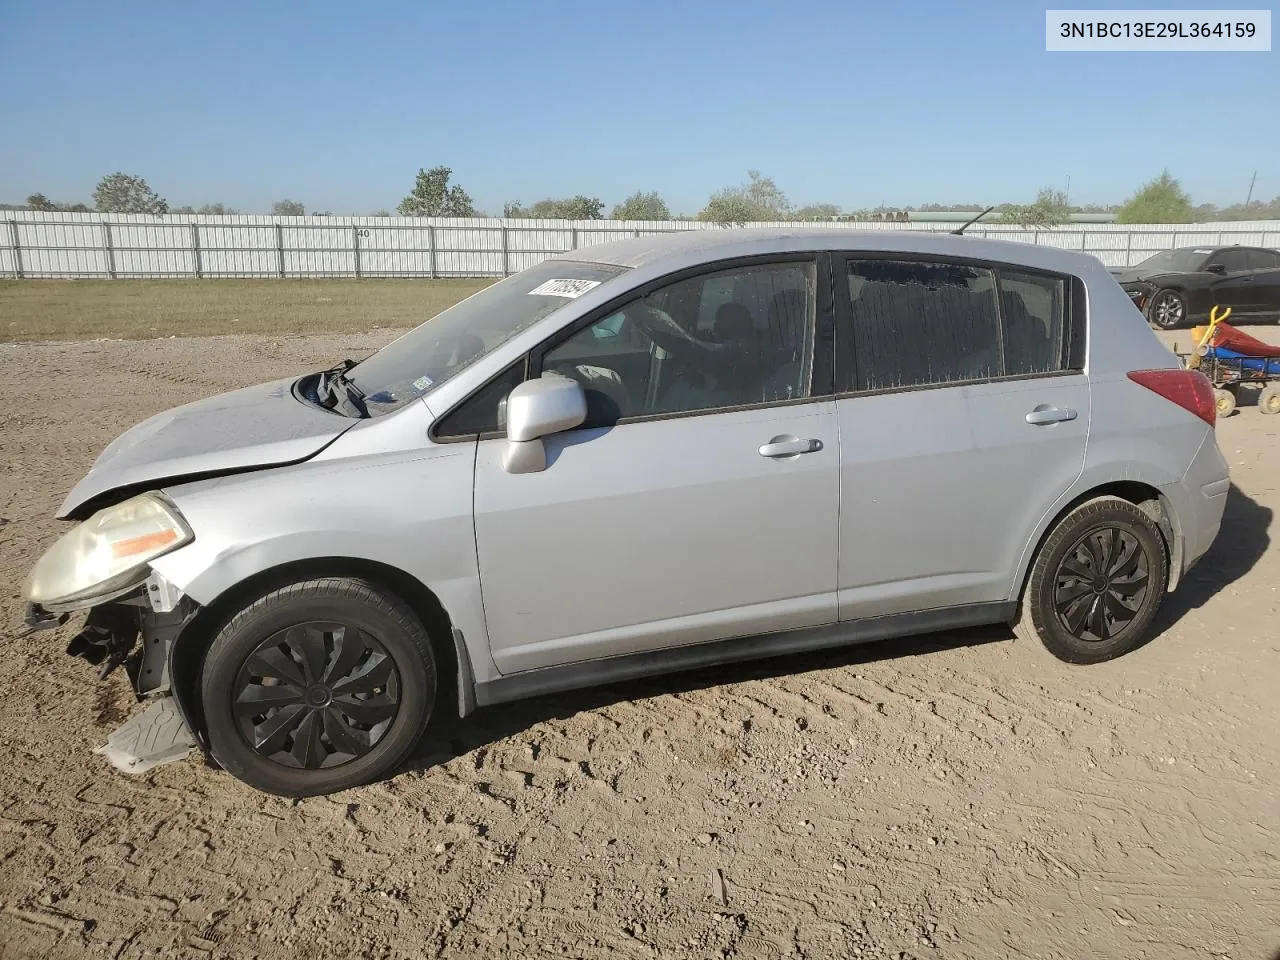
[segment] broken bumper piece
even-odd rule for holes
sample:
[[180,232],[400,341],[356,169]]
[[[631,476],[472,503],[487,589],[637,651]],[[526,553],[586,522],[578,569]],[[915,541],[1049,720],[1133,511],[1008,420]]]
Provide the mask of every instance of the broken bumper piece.
[[48,611],[36,604],[29,602],[25,604],[24,615],[24,626],[16,633],[16,638],[21,638],[40,631],[57,628],[65,624],[69,617],[69,613],[55,614]]
[[106,744],[93,751],[106,757],[116,769],[129,774],[142,774],[156,766],[181,759],[196,746],[196,742],[173,697],[165,696],[156,699],[111,734]]

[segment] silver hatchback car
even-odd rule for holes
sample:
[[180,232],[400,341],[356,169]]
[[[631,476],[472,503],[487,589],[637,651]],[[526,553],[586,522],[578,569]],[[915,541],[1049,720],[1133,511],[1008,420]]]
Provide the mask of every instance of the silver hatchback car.
[[1204,376],[1181,368],[1098,259],[1043,247],[919,233],[724,230],[647,237],[571,251],[497,283],[357,362],[200,401],[150,418],[113,442],[65,500],[58,517],[79,522],[38,561],[24,589],[30,629],[60,625],[72,610],[90,611],[69,649],[106,669],[124,662],[146,707],[103,748],[121,769],[140,771],[197,746],[236,776],[265,791],[296,796],[331,792],[390,774],[409,754],[438,706],[466,715],[480,706],[668,671],[970,625],[1006,623],[1069,663],[1103,662],[1142,643],[1163,598],[1218,534],[1230,481],[1215,439],[1213,391]]

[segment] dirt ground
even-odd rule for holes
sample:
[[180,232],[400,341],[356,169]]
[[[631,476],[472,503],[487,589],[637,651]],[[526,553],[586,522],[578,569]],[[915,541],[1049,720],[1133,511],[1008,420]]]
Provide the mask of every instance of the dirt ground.
[[[63,655],[68,629],[15,641],[21,579],[58,530],[51,513],[103,446],[126,427],[159,410],[219,391],[363,355],[391,337],[391,332],[307,338],[222,337],[125,342],[0,344],[0,947],[0,957],[340,957],[619,956],[632,957],[1263,958],[1280,957],[1280,550],[1269,549],[1280,499],[1280,420],[1246,406],[1218,427],[1235,482],[1220,540],[1163,608],[1158,638],[1117,663],[1072,669],[992,628],[675,676],[493,709],[433,731],[408,769],[391,780],[333,797],[294,802],[263,796],[192,760],[126,779],[92,753],[133,704],[121,672],[100,685],[87,665]],[[1254,333],[1280,341],[1276,327]]]

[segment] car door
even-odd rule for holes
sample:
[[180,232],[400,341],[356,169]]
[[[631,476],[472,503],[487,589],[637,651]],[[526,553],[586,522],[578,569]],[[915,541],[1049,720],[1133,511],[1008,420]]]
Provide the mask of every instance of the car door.
[[1230,307],[1235,315],[1249,315],[1260,309],[1256,301],[1254,277],[1247,248],[1228,248],[1219,251],[1209,262],[1206,267],[1217,265],[1222,269],[1219,278],[1212,281],[1210,306]]
[[842,465],[838,595],[841,620],[1007,601],[1018,561],[1037,522],[1083,470],[1091,394],[1082,363],[1083,335],[1072,321],[1071,298],[1084,299],[1067,278],[987,264],[868,257],[849,259],[837,279],[836,382]]
[[[820,289],[816,259],[798,261],[750,263],[677,279],[620,308],[611,309],[534,353],[530,372],[554,371],[581,378],[592,410],[591,392],[609,383],[633,405],[612,422],[594,422],[544,439],[548,466],[539,473],[509,474],[502,469],[503,437],[478,442],[474,500],[476,539],[487,627],[494,663],[503,674],[689,644],[835,622],[839,457],[834,400],[814,391],[814,328]],[[739,330],[741,344],[695,336],[703,288],[723,290],[726,278],[734,284],[766,282],[777,288],[782,311],[759,319],[770,338]],[[642,372],[613,370],[614,336],[595,331],[599,324],[648,338],[650,362]]]
[[1255,312],[1273,317],[1280,316],[1280,252],[1266,249],[1254,249],[1247,252],[1252,270],[1252,294],[1255,305]]

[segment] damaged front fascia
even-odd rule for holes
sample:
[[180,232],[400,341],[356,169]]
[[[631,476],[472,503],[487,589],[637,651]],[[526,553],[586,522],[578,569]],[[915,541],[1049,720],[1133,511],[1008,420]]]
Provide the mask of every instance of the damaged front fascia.
[[184,597],[169,611],[155,611],[144,588],[91,609],[81,630],[68,644],[67,653],[84,659],[99,668],[99,679],[104,679],[117,667],[123,664],[139,699],[170,690],[169,656],[173,641],[196,613],[196,604]]
[[66,623],[70,615],[68,612],[56,613],[47,610],[37,604],[29,602],[25,605],[24,618],[24,627],[16,633],[15,639],[21,639],[32,634],[46,630],[59,628]]
[[140,610],[126,598],[92,607],[80,631],[72,639],[65,650],[69,655],[83,658],[91,664],[99,667],[99,680],[104,679],[118,666],[124,663],[133,647],[140,630]]

